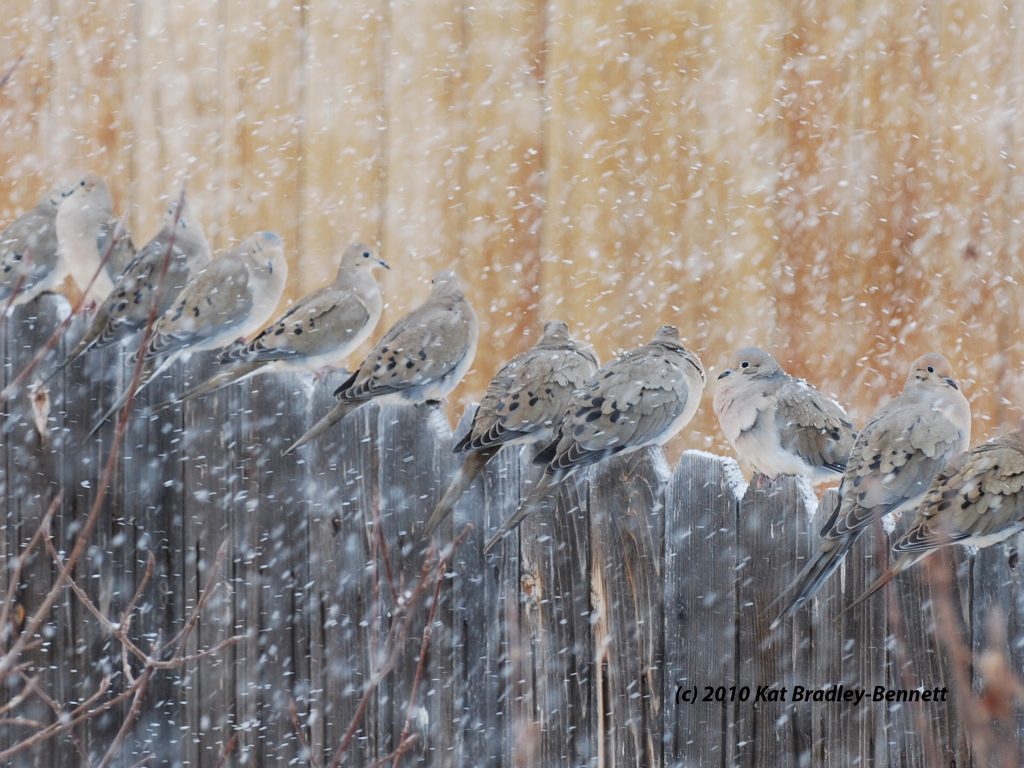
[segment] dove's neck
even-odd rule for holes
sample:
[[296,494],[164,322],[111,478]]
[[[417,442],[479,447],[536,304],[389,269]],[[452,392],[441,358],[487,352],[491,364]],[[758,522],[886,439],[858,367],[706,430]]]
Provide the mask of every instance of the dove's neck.
[[97,207],[77,208],[60,208],[56,218],[56,226],[60,255],[73,279],[81,290],[85,291],[86,287],[95,275],[96,279],[88,293],[87,300],[101,301],[112,289],[112,282],[105,270],[98,270],[102,256],[98,247],[100,227],[107,222],[111,215],[110,211],[104,212]]

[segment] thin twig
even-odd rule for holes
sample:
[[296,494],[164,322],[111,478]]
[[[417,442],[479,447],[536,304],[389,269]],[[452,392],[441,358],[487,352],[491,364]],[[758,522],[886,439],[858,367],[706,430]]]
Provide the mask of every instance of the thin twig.
[[10,66],[4,75],[0,79],[0,88],[3,88],[11,80],[16,69],[20,65],[24,59],[24,54],[18,56],[14,63]]
[[100,763],[98,768],[106,768],[112,761],[131,728],[141,712],[143,700],[148,690],[148,685],[153,673],[152,668],[146,668],[139,677],[137,683],[133,686],[136,690],[130,709],[112,743]]
[[4,632],[9,625],[10,611],[14,604],[17,589],[22,571],[32,552],[39,543],[39,541],[47,536],[52,519],[62,500],[62,490],[52,501],[29,543],[19,554],[15,561],[13,570],[9,578],[8,588],[3,604],[0,608],[0,632]]
[[432,634],[432,627],[440,600],[440,590],[446,569],[446,561],[442,558],[439,563],[435,584],[433,599],[423,631],[418,661],[410,691],[405,720],[399,741],[399,746],[394,757],[392,768],[397,768],[400,760],[405,751],[404,746],[407,742],[416,700],[416,693],[424,672],[427,652],[429,647]]

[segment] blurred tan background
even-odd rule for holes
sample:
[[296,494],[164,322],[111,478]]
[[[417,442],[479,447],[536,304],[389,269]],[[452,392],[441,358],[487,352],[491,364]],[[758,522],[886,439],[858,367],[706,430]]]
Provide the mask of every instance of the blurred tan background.
[[1021,404],[1021,220],[1024,213],[1024,7],[992,1],[923,4],[872,0],[813,2],[563,0],[469,3],[456,0],[308,2],[4,0],[0,29],[0,73],[21,59],[0,98],[0,222],[7,223],[55,180],[91,170],[106,175],[140,245],[155,232],[162,207],[185,177],[213,246],[221,247],[259,227],[283,233],[291,252],[290,298],[327,282],[345,243],[358,237],[375,242],[395,269],[383,278],[388,306],[380,330],[425,296],[431,271],[452,264],[465,276],[483,325],[476,365],[456,395],[459,403],[478,396],[499,364],[531,343],[543,319],[561,317],[593,342],[602,358],[642,342],[663,322],[675,323],[709,369],[709,390],[693,427],[670,446],[726,450],[710,407],[714,380],[729,349],[752,342],[771,348],[791,372],[808,378],[849,406],[858,422],[901,385],[908,360],[935,348],[951,357],[976,412],[974,442],[1017,419]]

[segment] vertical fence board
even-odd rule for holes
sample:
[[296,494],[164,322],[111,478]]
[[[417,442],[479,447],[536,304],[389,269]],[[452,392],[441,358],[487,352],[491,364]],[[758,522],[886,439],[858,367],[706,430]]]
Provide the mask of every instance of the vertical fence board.
[[[186,458],[185,471],[184,535],[186,548],[185,603],[186,617],[191,616],[207,584],[213,585],[213,594],[209,597],[187,645],[187,652],[191,654],[210,648],[230,637],[235,627],[233,608],[233,548],[232,515],[238,484],[237,450],[240,431],[238,388],[228,387],[186,406],[183,454]],[[190,761],[197,765],[215,763],[227,754],[238,759],[232,729],[235,713],[233,670],[236,650],[229,647],[224,653],[201,659],[185,683],[188,732],[194,741],[190,754]],[[216,557],[222,545],[227,548],[224,560],[215,572]]]
[[664,556],[664,717],[663,721],[664,765],[676,767],[731,765],[734,706],[727,700],[705,700],[705,686],[728,690],[736,684],[736,606],[733,582],[736,571],[736,523],[739,499],[730,478],[739,476],[739,468],[730,460],[687,451],[678,464],[666,488]]
[[784,687],[788,693],[784,700],[736,704],[736,763],[742,766],[776,765],[780,768],[799,765],[799,755],[810,746],[802,742],[799,723],[793,716],[792,693],[797,671],[793,653],[794,619],[787,619],[769,636],[768,627],[778,606],[770,604],[795,578],[799,566],[793,554],[806,546],[805,533],[809,526],[809,512],[806,508],[804,481],[785,476],[772,482],[764,480],[760,488],[753,482],[741,502],[737,527],[738,659],[737,683],[741,685],[769,686],[779,692]]
[[[253,433],[251,437],[253,471],[248,484],[258,543],[258,569],[256,574],[259,605],[258,667],[259,705],[258,759],[264,763],[309,761],[303,743],[308,744],[308,729],[300,724],[308,722],[310,677],[307,585],[309,581],[310,521],[306,493],[306,463],[298,464],[294,456],[281,456],[284,449],[301,435],[296,427],[304,426],[304,420],[292,418],[294,404],[304,402],[305,382],[300,375],[257,376],[249,386]],[[292,723],[293,706],[298,725]]]
[[[380,464],[380,529],[389,550],[374,564],[381,571],[383,607],[393,612],[420,581],[423,562],[422,547],[422,522],[443,491],[452,463],[450,430],[439,407],[428,404],[415,406],[381,406],[379,418],[380,440],[377,445]],[[443,710],[439,690],[432,687],[440,654],[428,653],[422,672],[417,671],[419,653],[433,598],[433,588],[424,592],[420,604],[409,607],[408,633],[399,640],[401,649],[392,671],[382,683],[377,700],[380,728],[378,746],[381,756],[390,754],[400,746],[399,740],[408,719],[410,735],[419,738],[408,761],[430,764],[433,749],[448,746],[437,744],[432,737],[442,731],[431,730],[440,721]],[[413,699],[412,687],[419,674],[419,682]],[[432,573],[425,577],[432,583]]]
[[[315,597],[311,617],[311,675],[314,694],[311,745],[328,759],[349,739],[344,765],[364,766],[373,761],[376,720],[372,704],[359,716],[359,701],[374,681],[385,659],[373,642],[376,599],[371,555],[373,510],[379,508],[378,459],[375,447],[378,440],[378,406],[372,403],[357,410],[309,448],[302,449],[310,471],[310,522],[311,550],[310,579]],[[312,421],[318,419],[336,402],[330,393],[339,382],[332,379],[318,386],[313,400]]]
[[664,489],[669,473],[660,448],[648,448],[613,459],[598,466],[593,473],[590,489],[592,564],[592,591],[595,596],[597,667],[597,690],[605,717],[599,723],[599,738],[606,749],[605,758],[617,766],[655,766],[661,764],[662,700],[662,545],[664,530]]
[[[971,633],[968,641],[977,662],[974,671],[976,689],[990,698],[995,751],[1006,764],[1024,764],[1024,741],[1019,737],[1024,731],[1024,711],[1010,707],[1002,677],[1008,669],[1018,673],[1024,668],[1024,592],[1021,588],[1021,573],[1018,559],[1024,537],[1016,536],[1007,541],[1015,548],[1012,555],[1002,547],[987,548],[977,552],[972,567]],[[972,754],[977,760],[979,750],[972,745]],[[995,662],[1001,654],[1003,667]],[[979,662],[987,656],[986,663]]]
[[[890,688],[949,688],[948,702],[905,702],[888,705],[892,723],[889,733],[890,764],[910,767],[940,764],[967,764],[970,759],[959,714],[950,657],[936,631],[932,584],[928,578],[927,563],[897,576],[879,599],[888,601],[890,632],[896,639],[890,648],[888,682]],[[960,588],[955,575],[957,565],[965,560],[961,549],[941,551],[929,558],[940,567],[952,569],[950,599],[959,620],[961,608]],[[953,630],[964,637],[961,619]]]
[[[536,765],[584,767],[597,757],[595,695],[593,691],[595,649],[593,636],[590,575],[589,484],[584,472],[562,483],[558,491],[534,510],[520,527],[519,542],[521,585],[525,628],[532,648],[532,669],[534,713],[539,731],[539,745],[534,745]],[[540,477],[540,467],[531,467],[527,475],[531,484]]]
[[[453,653],[457,678],[444,683],[453,690],[458,731],[453,767],[475,763],[491,767],[515,765],[512,754],[531,755],[534,745],[528,731],[520,734],[520,729],[531,727],[524,721],[523,700],[524,679],[529,676],[529,650],[524,648],[519,616],[520,585],[518,549],[515,536],[508,536],[500,547],[485,557],[482,548],[490,534],[518,506],[522,465],[518,446],[504,448],[490,460],[479,480],[470,487],[454,511],[451,536],[458,536],[468,524],[474,526],[454,554],[455,578],[452,587]],[[479,685],[461,686],[458,679],[481,681]]]
[[[6,459],[2,484],[5,492],[4,525],[6,532],[8,558],[22,552],[41,525],[51,503],[61,489],[60,464],[62,453],[50,427],[61,423],[59,415],[51,416],[40,435],[33,418],[32,395],[26,383],[37,378],[36,373],[6,401],[6,412],[0,439],[5,448]],[[15,309],[9,317],[2,319],[5,338],[4,377],[9,384],[30,361],[58,324],[58,316],[67,310],[63,298],[44,296]],[[63,673],[62,655],[67,652],[66,638],[60,630],[63,603],[59,600],[47,614],[36,635],[42,643],[23,655],[34,667],[27,674],[37,673],[41,684],[58,691],[67,690],[69,680]],[[41,543],[24,566],[16,590],[16,599],[29,617],[43,602],[54,581],[53,561]],[[43,745],[34,755],[37,765],[56,764],[62,754],[71,754],[76,747],[66,737]],[[26,709],[25,716],[47,724],[56,716],[43,702],[35,700]],[[32,735],[24,726],[15,726],[10,735],[16,740]],[[11,691],[22,691],[27,680],[16,678],[6,683]],[[59,520],[56,516],[49,528],[58,547]],[[57,402],[61,400],[59,380],[52,383]],[[10,574],[6,574],[2,585],[7,588]]]

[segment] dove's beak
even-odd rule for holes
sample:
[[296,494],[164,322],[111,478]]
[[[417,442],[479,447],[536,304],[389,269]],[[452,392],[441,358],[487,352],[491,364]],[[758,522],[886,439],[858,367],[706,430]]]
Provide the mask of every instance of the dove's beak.
[[390,266],[386,261],[382,259],[377,259],[377,263],[384,268],[390,270]]
[[717,376],[717,380],[720,380],[727,377],[731,375],[732,371],[731,369],[727,369],[723,371]]

